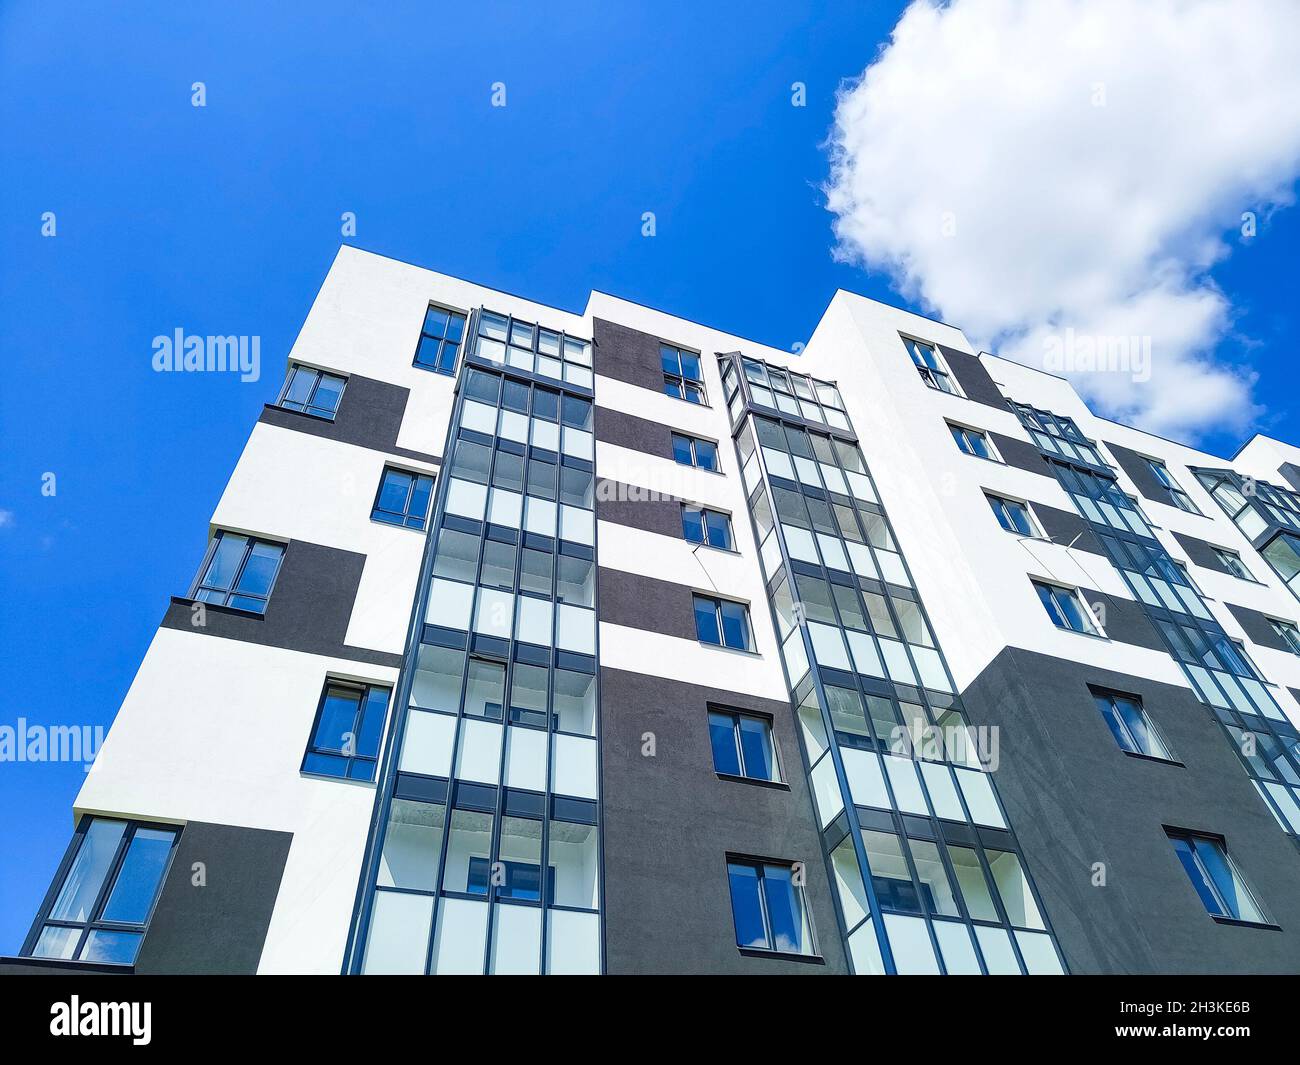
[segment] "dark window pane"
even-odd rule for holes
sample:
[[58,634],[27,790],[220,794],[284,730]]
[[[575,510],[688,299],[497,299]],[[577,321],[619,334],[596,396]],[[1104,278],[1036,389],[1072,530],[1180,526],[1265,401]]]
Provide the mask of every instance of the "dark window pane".
[[341,393],[343,389],[344,379],[323,373],[311,401],[311,410],[332,414],[336,411]]
[[709,731],[715,771],[738,776],[743,774],[736,743],[734,723],[735,719],[730,715],[711,712],[708,716]]
[[717,467],[717,456],[716,447],[713,443],[702,440],[695,440],[696,465],[705,470],[714,471]]
[[209,587],[227,589],[231,586],[243,557],[248,541],[246,537],[235,535],[223,534],[218,541],[217,546],[206,575],[201,583]]
[[661,366],[662,370],[665,375],[678,375],[679,371],[678,354],[676,350],[667,346],[661,345]]
[[438,354],[441,344],[440,339],[422,336],[417,347],[417,351],[415,360],[418,365],[429,367],[438,367]]
[[682,510],[683,528],[684,537],[689,541],[695,543],[704,543],[704,532],[703,513],[699,508],[683,506]]
[[718,624],[716,604],[713,600],[696,596],[694,602],[694,609],[698,639],[709,644],[720,645],[722,641]]
[[763,877],[764,896],[766,901],[774,949],[794,953],[805,953],[802,902],[800,896],[792,881],[791,869],[774,866],[764,866]]
[[401,514],[405,512],[408,496],[413,479],[411,475],[400,471],[388,469],[384,472],[382,485],[378,501],[378,505],[381,509],[393,513]]
[[1207,877],[1205,872],[1197,861],[1191,841],[1185,838],[1172,838],[1172,842],[1176,853],[1204,906],[1209,913],[1220,916],[1233,916],[1225,911]]
[[346,777],[349,763],[347,758],[337,755],[327,755],[314,752],[309,752],[304,760],[303,771],[324,776]]
[[702,380],[700,365],[699,356],[692,353],[684,352],[680,352],[681,375],[689,380],[698,381]]
[[349,689],[329,688],[321,710],[318,726],[313,741],[313,746],[318,749],[355,754],[357,716],[360,702],[360,693]]
[[367,695],[359,733],[356,744],[356,754],[368,758],[377,758],[380,741],[383,733],[388,704],[388,689],[370,688]]
[[245,594],[264,597],[268,595],[282,556],[283,550],[281,546],[263,543],[255,543],[239,579],[237,591]]
[[735,931],[737,944],[742,947],[767,948],[771,946],[764,925],[762,903],[760,899],[757,869],[752,866],[736,863],[728,863],[728,873]]
[[103,921],[143,924],[147,919],[162,878],[175,834],[169,831],[140,828],[134,835],[103,913]]
[[446,332],[450,317],[449,312],[436,307],[430,307],[427,312],[423,328],[424,333],[439,337],[443,336]]
[[92,919],[91,911],[114,860],[126,826],[125,822],[96,818],[91,823],[83,837],[76,857],[49,915],[50,919],[84,922]]
[[412,494],[408,508],[408,513],[413,517],[420,519],[418,527],[422,528],[424,519],[427,514],[433,487],[433,478],[421,476],[416,479],[415,488]]
[[729,518],[724,514],[707,510],[704,515],[708,533],[708,543],[715,547],[727,549],[731,549],[731,528]]
[[676,398],[681,398],[681,383],[678,379],[665,376],[664,380],[663,389],[664,394]]
[[739,728],[740,742],[743,753],[744,774],[749,777],[770,781],[776,779],[769,728],[766,722],[756,718],[741,716],[739,720]]
[[743,605],[724,601],[721,606],[723,634],[726,646],[731,648],[749,650],[749,631],[747,610]]
[[693,465],[693,459],[690,439],[673,433],[672,439],[674,459],[680,464]]

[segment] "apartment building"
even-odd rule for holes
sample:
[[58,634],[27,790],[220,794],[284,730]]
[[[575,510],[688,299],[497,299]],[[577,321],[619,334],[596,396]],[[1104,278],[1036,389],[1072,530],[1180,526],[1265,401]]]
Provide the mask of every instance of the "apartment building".
[[191,586],[178,587],[74,808],[76,831],[11,971],[307,973],[986,973],[1293,972],[1300,968],[1300,448],[1258,436],[1228,460],[1094,416],[1066,380],[974,350],[957,328],[839,291],[802,352],[784,352],[595,291],[580,315],[343,246],[214,512]]

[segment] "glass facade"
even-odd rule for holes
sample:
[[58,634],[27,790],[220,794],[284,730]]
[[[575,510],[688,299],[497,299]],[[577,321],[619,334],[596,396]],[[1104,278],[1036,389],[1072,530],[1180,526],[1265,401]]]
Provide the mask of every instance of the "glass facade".
[[1300,495],[1270,483],[1241,475],[1229,470],[1193,469],[1195,476],[1291,591],[1300,599]]
[[[992,761],[989,743],[968,727],[955,688],[834,385],[736,355],[722,357],[722,377],[738,458],[800,733],[802,751],[844,939],[857,973],[1060,973],[1063,965],[987,770]],[[754,908],[736,908],[738,941],[771,940],[772,929],[738,915]],[[738,877],[751,873],[733,869],[733,903]]]
[[472,345],[461,368],[443,473],[438,482],[414,638],[397,692],[396,721],[381,783],[349,968],[363,973],[596,973],[602,970],[593,415],[590,342],[485,310],[471,317]]
[[1181,667],[1196,695],[1215,715],[1259,793],[1285,832],[1300,834],[1300,736],[1238,645],[1224,631],[1181,566],[1170,556],[1132,500],[1120,489],[1113,471],[1070,418],[1018,404],[1012,405],[1066,492],[1099,539],[1107,555]]

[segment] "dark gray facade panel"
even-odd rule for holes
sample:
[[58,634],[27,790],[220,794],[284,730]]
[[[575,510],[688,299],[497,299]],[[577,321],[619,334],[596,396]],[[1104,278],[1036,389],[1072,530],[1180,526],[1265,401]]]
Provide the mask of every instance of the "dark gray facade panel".
[[1270,624],[1268,616],[1251,608],[1226,602],[1224,603],[1236,619],[1249,639],[1258,645],[1290,653],[1292,649]]
[[[612,974],[814,974],[847,972],[815,818],[805,780],[789,702],[757,698],[646,675],[605,668],[601,670],[605,898],[608,971]],[[742,954],[735,943],[726,866],[728,853],[805,863],[809,904],[822,963]],[[706,721],[709,703],[770,715],[786,789],[719,778],[714,770]],[[648,733],[654,737],[654,756],[644,755]]]
[[262,616],[205,604],[205,626],[194,626],[193,600],[174,596],[160,626],[230,639],[399,668],[402,662],[402,655],[348,646],[344,642],[366,557],[362,554],[296,540],[289,542],[265,612]]
[[269,405],[264,408],[259,421],[328,439],[440,465],[442,460],[436,455],[397,447],[397,441],[409,395],[409,389],[386,382],[352,374],[347,380],[335,419],[330,420]]
[[1006,399],[989,374],[982,361],[976,356],[940,345],[939,349],[952,372],[957,379],[965,396],[971,400],[1004,410],[1010,409]]
[[598,441],[612,444],[654,456],[669,459],[673,459],[671,429],[663,424],[610,408],[597,405],[594,409],[594,422],[595,436]]
[[1105,555],[1104,549],[1086,520],[1077,513],[1063,510],[1036,502],[1031,502],[1031,507],[1047,537],[1054,542],[1099,555]]
[[28,957],[4,956],[0,959],[0,976],[10,976],[40,975],[61,976],[130,975],[131,969],[120,966],[100,965]]
[[993,441],[998,452],[1006,464],[1014,467],[1043,475],[1050,478],[1055,482],[1055,477],[1043,456],[1034,445],[1026,441],[989,431],[989,436]]
[[647,490],[608,479],[599,479],[596,488],[596,512],[598,520],[681,539],[683,532],[680,501],[672,497],[643,498]]
[[[993,660],[962,695],[971,724],[997,726],[1000,745],[996,784],[1069,966],[1073,973],[1300,973],[1300,854],[1255,792],[1219,726],[1189,690],[1010,647]],[[1282,930],[1219,923],[1207,914],[1165,835],[1164,826],[1220,835],[1270,917]],[[1118,747],[1094,704],[1089,683],[1137,696],[1182,766],[1129,756]]]
[[1189,535],[1175,531],[1173,535],[1192,563],[1198,566],[1223,573],[1230,572],[1221,561],[1209,543]]
[[1145,458],[1132,450],[1104,440],[1105,447],[1109,450],[1125,473],[1130,477],[1138,489],[1140,494],[1146,499],[1176,506],[1172,494],[1156,477]]
[[[190,821],[184,828],[134,968],[138,974],[208,974],[255,975],[292,840],[291,833]],[[204,884],[196,887],[196,863],[201,863]]]
[[1084,598],[1099,614],[1106,637],[1114,641],[1138,646],[1159,651],[1168,651],[1165,643],[1151,622],[1142,604],[1122,597],[1109,595],[1081,587],[1080,591]]
[[598,571],[598,587],[600,621],[693,640],[697,639],[693,609],[692,589],[687,586],[623,571],[601,567]]
[[1300,492],[1300,466],[1290,463],[1283,463],[1277,470],[1282,477],[1293,490]]
[[643,387],[662,393],[664,382],[659,348],[660,338],[597,317],[593,322],[594,372],[600,375]]

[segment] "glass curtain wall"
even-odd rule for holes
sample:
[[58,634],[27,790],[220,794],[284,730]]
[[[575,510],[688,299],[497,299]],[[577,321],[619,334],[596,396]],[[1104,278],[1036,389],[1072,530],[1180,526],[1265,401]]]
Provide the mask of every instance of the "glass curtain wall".
[[1060,973],[1064,966],[986,767],[995,758],[986,734],[968,728],[960,701],[834,385],[733,354],[720,357],[725,396],[798,725],[805,763],[848,952],[857,973]]

